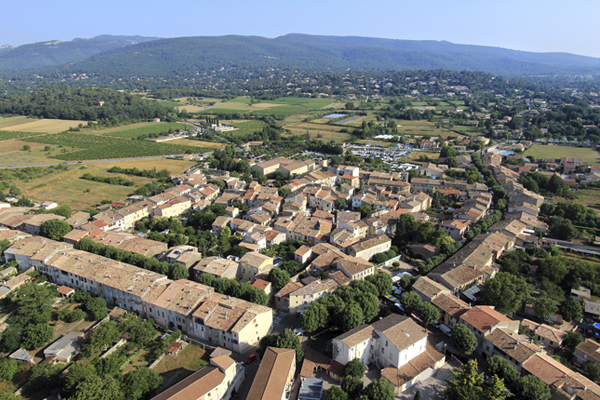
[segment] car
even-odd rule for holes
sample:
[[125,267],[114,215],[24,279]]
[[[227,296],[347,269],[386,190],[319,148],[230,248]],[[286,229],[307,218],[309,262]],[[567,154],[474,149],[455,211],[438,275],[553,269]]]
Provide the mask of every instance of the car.
[[249,356],[245,361],[246,364],[250,364],[254,361],[255,361],[257,357],[255,356],[257,355],[253,354]]
[[15,164],[10,164],[9,167],[15,167]]
[[303,328],[300,327],[298,328],[293,329],[293,332],[298,336],[300,336],[306,332]]

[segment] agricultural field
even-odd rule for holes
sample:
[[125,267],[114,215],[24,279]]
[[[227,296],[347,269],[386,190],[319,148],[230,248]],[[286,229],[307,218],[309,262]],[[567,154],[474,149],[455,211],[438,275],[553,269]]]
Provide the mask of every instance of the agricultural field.
[[65,131],[71,127],[75,128],[80,124],[87,124],[88,121],[51,119],[40,119],[23,116],[14,116],[12,117],[0,117],[0,130],[16,131],[21,132],[55,133]]
[[[7,140],[0,142],[0,166],[8,166],[12,164],[17,165],[54,164],[58,161],[49,157],[61,154],[61,149],[56,145],[47,145],[50,147],[50,151],[45,151],[46,145],[39,143],[34,143],[17,140]],[[23,150],[23,146],[27,145],[30,145],[30,151]]]
[[[107,170],[114,166],[125,168],[151,169],[156,168],[157,170],[166,169],[173,175],[181,173],[194,164],[193,162],[181,160],[159,159],[157,160],[137,160],[113,162],[105,162],[89,164],[48,167],[39,167],[31,169],[7,170],[0,170],[0,175],[4,183],[14,183],[26,197],[35,200],[51,200],[60,204],[67,203],[74,209],[87,209],[103,200],[123,201],[140,186],[149,183],[152,179],[128,175],[108,173]],[[127,187],[79,179],[85,172],[93,175],[112,176],[119,176],[135,182],[135,186]]]
[[176,130],[187,130],[190,126],[178,123],[158,122],[141,122],[143,123],[138,123],[111,128],[91,131],[95,134],[100,134],[108,136],[127,138],[136,138],[143,135],[154,134],[167,133],[169,129]]
[[592,164],[600,163],[599,153],[592,148],[586,148],[562,146],[546,145],[538,145],[536,144],[529,148],[525,153],[525,155],[530,155],[535,157],[536,159],[541,158],[550,158],[559,159],[562,157],[567,157],[580,158],[585,162]]
[[43,133],[25,132],[20,132],[4,131],[0,131],[0,141],[4,141],[18,139],[33,136],[37,136],[42,134]]
[[164,142],[161,143],[166,143],[178,145],[193,146],[200,147],[204,149],[211,149],[209,150],[220,149],[226,147],[226,143],[212,142],[204,141],[188,139],[177,139]]
[[257,132],[261,132],[265,125],[264,121],[256,120],[225,120],[220,122],[224,124],[233,126],[239,129],[233,131],[229,131],[225,133],[235,135],[246,135],[251,134]]
[[[52,158],[68,161],[88,160],[153,156],[169,155],[174,154],[189,154],[205,151],[200,147],[185,146],[165,143],[156,143],[151,141],[139,140],[131,140],[122,138],[102,136],[86,133],[63,132],[58,134],[46,135],[39,137],[27,138],[26,142],[34,142],[73,148],[68,152],[50,157]],[[206,151],[211,151],[207,147]]]

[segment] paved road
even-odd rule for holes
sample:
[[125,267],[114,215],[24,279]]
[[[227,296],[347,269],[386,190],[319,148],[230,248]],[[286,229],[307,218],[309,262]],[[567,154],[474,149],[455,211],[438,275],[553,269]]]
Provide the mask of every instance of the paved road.
[[79,161],[68,162],[56,163],[40,164],[18,165],[4,166],[0,166],[0,169],[27,168],[25,167],[38,167],[60,165],[60,164],[69,165],[99,163],[113,162],[126,161],[138,160],[161,159],[170,157],[175,155],[170,155],[168,156],[139,157],[112,159],[97,160]]

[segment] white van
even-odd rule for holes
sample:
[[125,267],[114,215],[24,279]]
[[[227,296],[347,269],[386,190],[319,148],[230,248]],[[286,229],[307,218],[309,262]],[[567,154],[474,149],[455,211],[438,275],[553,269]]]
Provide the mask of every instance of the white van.
[[439,328],[442,333],[449,337],[451,337],[451,329],[447,326],[445,324],[441,324]]

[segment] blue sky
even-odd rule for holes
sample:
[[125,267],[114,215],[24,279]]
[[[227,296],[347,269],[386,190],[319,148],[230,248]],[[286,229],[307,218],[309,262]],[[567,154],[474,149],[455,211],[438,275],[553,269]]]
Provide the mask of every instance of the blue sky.
[[446,40],[454,43],[484,45],[539,52],[565,52],[596,57],[600,57],[599,29],[597,19],[600,14],[600,0],[572,0],[568,2],[553,0],[505,0],[499,1],[483,0],[359,1],[355,0],[251,1],[202,1],[108,0],[87,2],[68,0],[31,0],[27,2],[10,1],[3,4],[0,28],[0,44],[17,45],[54,39],[65,41],[77,37],[88,38],[101,34],[114,34],[168,37],[236,34],[274,37],[290,33],[300,33],[344,36],[348,35],[415,40]]

